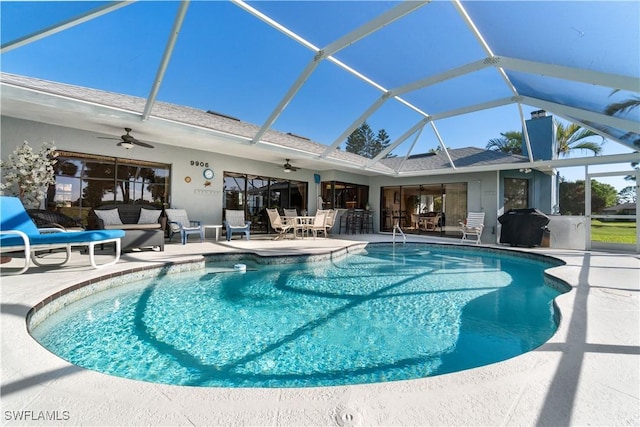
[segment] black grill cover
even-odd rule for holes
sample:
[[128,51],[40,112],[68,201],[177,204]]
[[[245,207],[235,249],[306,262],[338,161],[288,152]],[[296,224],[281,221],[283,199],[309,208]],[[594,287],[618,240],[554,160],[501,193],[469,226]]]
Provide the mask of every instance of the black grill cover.
[[525,209],[511,209],[497,219],[501,225],[500,243],[509,244],[512,246],[525,246],[529,247],[538,246],[541,244],[545,227],[550,221],[546,215],[538,210],[533,208]]

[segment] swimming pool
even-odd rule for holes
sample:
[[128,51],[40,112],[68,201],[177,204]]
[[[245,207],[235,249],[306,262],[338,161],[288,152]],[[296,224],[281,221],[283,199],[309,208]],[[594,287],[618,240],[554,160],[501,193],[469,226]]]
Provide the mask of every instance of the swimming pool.
[[556,331],[557,322],[552,302],[562,286],[549,286],[543,270],[559,264],[552,261],[469,248],[409,244],[405,245],[368,245],[365,251],[332,260],[310,263],[261,264],[248,258],[246,274],[233,271],[236,261],[224,260],[209,263],[202,271],[174,274],[136,282],[86,297],[59,310],[30,332],[43,346],[73,364],[106,373],[145,381],[196,386],[247,387],[303,387],[365,383],[412,379],[454,372],[504,360],[540,346]]

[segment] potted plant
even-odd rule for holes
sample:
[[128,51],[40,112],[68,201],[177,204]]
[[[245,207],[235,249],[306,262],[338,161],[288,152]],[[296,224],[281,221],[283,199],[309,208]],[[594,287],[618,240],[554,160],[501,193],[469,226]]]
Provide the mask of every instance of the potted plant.
[[26,140],[22,145],[17,147],[8,157],[8,161],[0,161],[0,167],[2,171],[2,182],[0,182],[0,194],[5,195],[18,196],[26,208],[38,208],[46,194],[48,186],[55,183],[55,175],[54,166],[57,162],[55,148],[52,144],[43,143],[39,151],[35,152]]

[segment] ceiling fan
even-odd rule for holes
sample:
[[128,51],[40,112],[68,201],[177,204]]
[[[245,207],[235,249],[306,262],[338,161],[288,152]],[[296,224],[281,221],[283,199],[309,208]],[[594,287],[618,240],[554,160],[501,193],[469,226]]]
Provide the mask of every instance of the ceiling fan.
[[143,147],[150,148],[154,148],[154,146],[145,142],[138,140],[129,134],[133,130],[130,128],[124,128],[126,134],[120,136],[120,138],[106,137],[97,137],[103,139],[108,139],[117,140],[121,141],[116,145],[126,148],[124,149],[130,149],[137,145]]
[[286,173],[294,172],[298,170],[298,168],[297,167],[293,167],[289,162],[290,159],[286,159],[285,158],[286,162],[283,166],[283,171]]

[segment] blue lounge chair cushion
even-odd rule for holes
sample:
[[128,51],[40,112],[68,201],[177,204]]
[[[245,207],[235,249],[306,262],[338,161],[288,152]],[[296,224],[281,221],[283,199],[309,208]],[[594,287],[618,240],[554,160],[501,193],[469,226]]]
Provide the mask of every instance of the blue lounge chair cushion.
[[[24,266],[13,274],[21,274],[28,269],[31,261],[37,265],[41,265],[35,255],[36,251],[41,250],[60,248],[66,248],[66,256],[64,260],[56,265],[63,265],[70,260],[72,246],[87,246],[91,265],[95,268],[116,264],[120,257],[121,238],[125,236],[124,230],[116,230],[65,231],[57,228],[43,229],[38,229],[18,197],[0,196],[0,248],[2,252],[22,251],[24,255]],[[113,260],[100,266],[96,263],[95,254],[95,244],[115,242],[116,248],[116,254]]]
[[[76,244],[124,237],[125,233],[123,230],[96,230],[73,232],[63,232],[41,233],[42,230],[37,228],[35,224],[24,208],[21,201],[17,197],[2,196],[0,205],[2,217],[0,230],[5,231],[13,230],[23,232],[28,236],[30,244],[34,246],[75,243]],[[19,246],[25,244],[20,236],[10,234],[0,235],[0,247]]]
[[[122,230],[88,230],[90,231],[68,232],[57,232],[37,234],[27,234],[30,244],[34,246],[60,244],[77,243],[79,244],[91,241],[98,241],[124,237],[126,233]],[[0,247],[19,246],[24,244],[23,239],[17,235],[2,235],[0,238]]]

